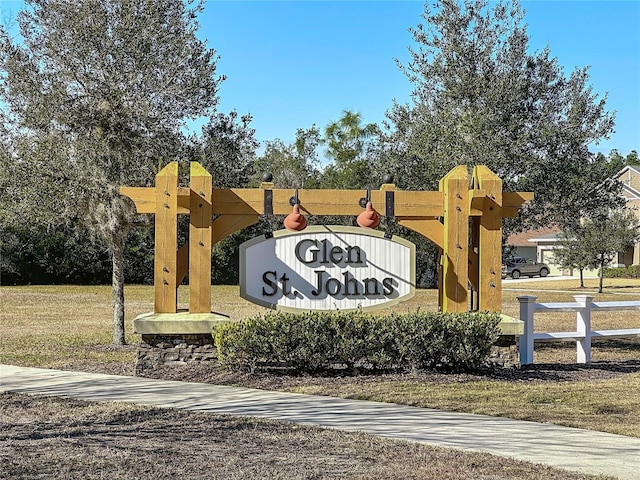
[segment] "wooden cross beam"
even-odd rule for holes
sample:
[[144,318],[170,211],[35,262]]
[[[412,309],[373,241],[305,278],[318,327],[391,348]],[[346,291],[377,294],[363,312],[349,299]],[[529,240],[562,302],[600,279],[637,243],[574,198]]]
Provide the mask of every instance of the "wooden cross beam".
[[[301,212],[312,215],[358,215],[362,210],[358,201],[366,194],[366,190],[299,189],[299,196],[301,204]],[[264,187],[259,189],[212,189],[212,215],[264,215]],[[442,217],[444,205],[444,193],[440,191],[409,191],[395,190],[395,217],[413,219]],[[151,187],[121,187],[120,192],[134,201],[138,212],[142,214],[155,214],[155,188]],[[533,194],[528,192],[504,192],[501,217],[515,217],[523,204],[533,198]],[[291,213],[290,198],[294,196],[296,189],[273,189],[273,215],[286,215]],[[476,189],[470,197],[469,216],[480,216],[484,215],[483,206],[486,192]],[[180,187],[177,190],[178,199],[177,214],[190,214],[190,188]],[[385,184],[381,190],[371,191],[371,201],[378,212],[385,213],[381,207],[385,205],[386,195],[390,184]]]
[[[466,167],[458,166],[441,179],[439,191],[397,191],[394,184],[384,184],[379,191],[370,191],[372,204],[379,214],[395,217],[398,223],[431,239],[440,248],[439,297],[440,308],[445,311],[466,311],[469,306],[467,287],[469,282],[478,293],[478,309],[493,311],[501,311],[501,268],[502,218],[516,216],[523,204],[534,197],[530,192],[502,192],[502,181],[486,167],[475,166],[471,182]],[[263,183],[259,189],[214,189],[211,175],[197,162],[190,163],[190,187],[179,187],[178,182],[178,163],[173,161],[157,174],[155,187],[121,187],[120,193],[134,200],[138,213],[155,214],[155,265],[154,269],[155,313],[177,313],[177,290],[184,277],[189,273],[190,313],[207,313],[211,310],[210,287],[212,245],[233,233],[257,222],[261,214],[287,215],[291,212],[290,200],[294,195],[295,189],[275,189],[272,183]],[[311,190],[298,190],[301,212],[310,215],[359,215],[363,209],[359,201],[367,194],[364,190]],[[190,215],[189,243],[177,249],[177,216],[181,214]]]

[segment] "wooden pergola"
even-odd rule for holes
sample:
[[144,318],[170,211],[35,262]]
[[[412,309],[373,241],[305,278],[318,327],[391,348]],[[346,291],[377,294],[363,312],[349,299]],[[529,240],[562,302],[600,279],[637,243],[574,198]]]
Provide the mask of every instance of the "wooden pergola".
[[[178,162],[171,162],[157,174],[155,187],[121,187],[121,194],[133,200],[139,214],[155,214],[154,314],[174,314],[178,312],[177,289],[185,277],[189,273],[189,314],[211,314],[211,257],[213,245],[235,232],[257,222],[260,215],[286,215],[292,212],[291,198],[297,193],[301,213],[312,215],[345,215],[356,216],[364,210],[361,201],[364,190],[276,189],[271,182],[263,182],[260,188],[234,189],[213,188],[213,177],[197,162],[190,163],[190,187],[180,187],[178,181]],[[534,197],[530,192],[503,192],[501,179],[484,166],[475,166],[470,179],[466,166],[457,166],[440,180],[438,191],[398,191],[393,183],[384,183],[379,190],[370,192],[370,199],[378,214],[395,218],[397,223],[421,234],[435,243],[440,248],[439,289],[439,308],[450,313],[466,311],[472,307],[478,310],[500,312],[502,303],[501,272],[502,246],[502,218],[516,216],[523,204]],[[178,215],[190,215],[189,243],[178,248]],[[468,285],[477,293],[474,305],[470,305]]]

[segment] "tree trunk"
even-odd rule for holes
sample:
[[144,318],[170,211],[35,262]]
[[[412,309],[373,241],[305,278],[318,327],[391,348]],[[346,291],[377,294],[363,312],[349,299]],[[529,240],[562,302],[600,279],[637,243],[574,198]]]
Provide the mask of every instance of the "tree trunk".
[[583,268],[581,268],[579,269],[580,275],[580,288],[584,288],[584,283]]
[[603,287],[604,267],[604,262],[601,262],[599,276],[599,288],[598,293],[603,293]]
[[112,234],[112,284],[113,306],[113,343],[117,346],[122,346],[126,344],[125,337],[125,315],[124,292],[124,239],[122,233],[116,232]]

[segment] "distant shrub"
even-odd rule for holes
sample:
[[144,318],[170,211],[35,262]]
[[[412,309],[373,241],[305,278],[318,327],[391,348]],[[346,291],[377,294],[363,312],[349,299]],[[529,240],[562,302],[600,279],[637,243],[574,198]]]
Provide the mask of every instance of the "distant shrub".
[[604,278],[638,278],[640,275],[640,265],[632,265],[627,267],[610,267],[604,269]]
[[626,268],[614,267],[608,267],[604,269],[604,277],[607,278],[624,278],[628,276],[628,272]]
[[640,277],[640,265],[632,265],[628,267],[627,268],[627,269],[631,277],[635,278]]
[[498,314],[478,313],[453,314],[434,312],[420,312],[382,316],[372,316],[359,311],[348,312],[310,312],[298,314],[284,313],[266,314],[218,327],[214,333],[219,356],[223,365],[236,369],[254,371],[258,368],[280,365],[301,372],[315,372],[332,368],[361,369],[434,369],[475,370],[486,362],[492,346],[500,335]]

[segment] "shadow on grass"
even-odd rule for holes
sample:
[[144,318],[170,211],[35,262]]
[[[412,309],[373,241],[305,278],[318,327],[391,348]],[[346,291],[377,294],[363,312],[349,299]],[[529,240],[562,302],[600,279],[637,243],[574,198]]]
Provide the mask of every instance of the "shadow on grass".
[[522,366],[519,370],[497,369],[485,372],[486,376],[498,380],[521,381],[559,382],[588,381],[610,379],[620,375],[640,372],[640,360],[628,360],[624,361],[597,361],[590,364],[574,364],[540,363]]

